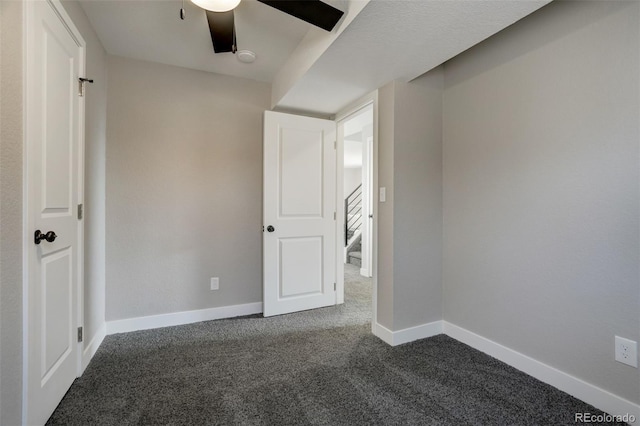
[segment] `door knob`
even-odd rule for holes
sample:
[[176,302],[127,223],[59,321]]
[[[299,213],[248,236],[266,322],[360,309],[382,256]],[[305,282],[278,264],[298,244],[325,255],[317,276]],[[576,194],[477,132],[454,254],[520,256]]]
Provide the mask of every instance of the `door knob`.
[[270,232],[274,232],[275,230],[276,229],[272,226],[271,225],[267,226],[267,231]]
[[36,230],[34,236],[34,241],[36,245],[39,245],[42,240],[46,240],[48,242],[54,242],[57,237],[57,235],[52,231],[47,232],[46,234],[41,232],[40,230]]

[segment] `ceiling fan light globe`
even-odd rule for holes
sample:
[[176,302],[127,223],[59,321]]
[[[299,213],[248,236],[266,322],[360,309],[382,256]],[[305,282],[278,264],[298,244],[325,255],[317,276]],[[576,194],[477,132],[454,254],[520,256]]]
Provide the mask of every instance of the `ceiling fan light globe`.
[[194,4],[206,10],[214,12],[224,12],[229,11],[237,7],[241,0],[191,0]]

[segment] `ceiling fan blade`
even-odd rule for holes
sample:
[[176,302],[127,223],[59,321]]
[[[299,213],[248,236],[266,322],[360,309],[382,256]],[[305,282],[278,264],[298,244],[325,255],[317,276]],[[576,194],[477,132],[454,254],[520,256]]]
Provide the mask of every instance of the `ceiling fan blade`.
[[234,12],[232,10],[225,12],[216,12],[206,11],[207,18],[211,35],[214,51],[215,53],[230,52],[236,53],[237,47],[234,20]]
[[328,31],[333,29],[344,13],[344,12],[320,0],[257,0],[263,3],[302,20]]

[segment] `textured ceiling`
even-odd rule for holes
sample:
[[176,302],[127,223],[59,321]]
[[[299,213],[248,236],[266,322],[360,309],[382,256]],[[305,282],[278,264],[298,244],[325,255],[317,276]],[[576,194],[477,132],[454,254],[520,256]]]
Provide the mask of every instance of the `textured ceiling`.
[[238,48],[256,52],[257,58],[253,64],[245,64],[238,61],[235,55],[230,53],[214,54],[205,11],[185,0],[186,17],[184,21],[179,19],[179,11],[182,4],[181,0],[126,0],[81,0],[81,4],[108,53],[121,56],[264,81],[272,81],[274,74],[278,71],[309,29],[310,25],[254,0],[243,0],[235,11]]
[[519,20],[552,0],[325,0],[347,13],[333,32],[327,33],[254,0],[242,0],[235,13],[239,48],[255,51],[258,59],[252,64],[243,64],[231,53],[213,54],[205,12],[186,0],[187,17],[184,22],[179,19],[180,0],[79,0],[108,53],[133,58],[264,81],[273,82],[272,104],[275,109],[295,111],[330,117],[356,99],[395,79],[410,81]]
[[301,78],[297,80],[282,98],[274,102],[275,107],[285,110],[295,110],[322,115],[334,114],[356,99],[395,79],[410,81],[503,29],[550,2],[550,0],[519,0],[515,1],[493,0],[406,0],[400,1],[372,0],[336,40]]

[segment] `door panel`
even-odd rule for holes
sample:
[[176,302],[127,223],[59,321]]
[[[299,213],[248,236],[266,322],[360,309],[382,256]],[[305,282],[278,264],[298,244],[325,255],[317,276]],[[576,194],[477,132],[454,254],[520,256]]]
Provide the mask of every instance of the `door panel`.
[[279,162],[280,168],[280,217],[322,217],[323,195],[323,132],[313,132],[304,130],[283,128],[278,141],[280,156]]
[[336,178],[335,123],[331,121],[272,112],[265,112],[264,150],[264,221],[265,229],[263,242],[264,270],[264,315],[268,316],[327,306],[335,304],[336,238],[335,204]]
[[[71,195],[72,185],[71,181],[72,155],[72,141],[74,130],[70,125],[74,111],[75,95],[71,87],[72,82],[71,78],[78,73],[72,68],[78,64],[71,57],[77,49],[73,40],[66,40],[62,34],[56,34],[55,29],[48,28],[45,24],[42,29],[44,59],[42,77],[42,100],[44,108],[42,135],[43,139],[42,156],[42,167],[43,207],[47,210],[64,210],[66,214],[71,214]],[[67,141],[70,143],[59,143],[59,141]]]
[[41,262],[41,309],[42,313],[41,372],[41,385],[45,385],[57,370],[58,364],[65,362],[73,352],[71,333],[73,327],[71,315],[72,301],[70,297],[73,293],[73,255],[70,249],[65,249],[47,256],[43,256]]
[[289,297],[294,297],[316,295],[322,293],[323,272],[322,261],[323,246],[321,237],[304,237],[302,238],[283,238],[279,239],[280,251],[279,250],[280,268],[280,288],[279,299],[282,300]]
[[[44,424],[78,375],[79,349],[76,336],[78,324],[78,294],[80,279],[81,222],[76,218],[76,207],[79,202],[80,174],[82,161],[80,157],[82,100],[78,95],[78,79],[84,68],[83,42],[73,33],[60,4],[54,1],[27,2],[27,115],[26,119],[27,159],[27,240],[28,266],[26,312],[27,339],[26,343],[26,424]],[[36,230],[46,233],[52,230],[56,235],[55,240],[36,243],[33,236]]]

